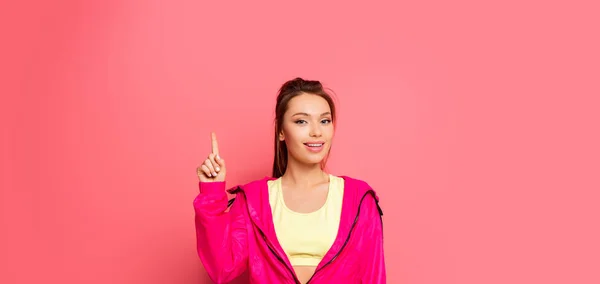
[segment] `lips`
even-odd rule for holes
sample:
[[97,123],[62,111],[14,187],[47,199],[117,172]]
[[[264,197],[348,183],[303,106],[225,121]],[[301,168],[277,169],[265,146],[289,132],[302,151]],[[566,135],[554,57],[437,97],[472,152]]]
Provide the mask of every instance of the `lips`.
[[315,147],[321,146],[326,142],[322,141],[314,141],[305,143],[304,144],[308,146]]
[[309,151],[314,152],[319,152],[325,147],[323,147],[325,142],[323,141],[310,141],[312,142],[303,143],[307,148]]

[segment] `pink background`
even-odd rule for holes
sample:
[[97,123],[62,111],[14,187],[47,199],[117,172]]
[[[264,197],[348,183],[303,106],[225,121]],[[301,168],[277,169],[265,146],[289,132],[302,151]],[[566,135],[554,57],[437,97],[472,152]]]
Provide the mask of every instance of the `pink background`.
[[236,1],[13,1],[2,4],[0,21],[2,34],[1,73],[2,168],[0,206],[0,283],[210,283],[196,254],[192,202],[198,190],[195,168],[210,151],[210,130],[218,133],[222,156],[229,161],[228,182],[231,186],[268,175],[272,160],[272,120],[277,87],[296,76],[320,80],[338,94],[339,122],[330,165],[331,172],[365,179],[379,192],[385,214],[385,244],[389,283],[600,283],[600,151],[598,6],[591,1],[488,2],[484,1],[368,1],[364,4],[352,4],[347,1]]

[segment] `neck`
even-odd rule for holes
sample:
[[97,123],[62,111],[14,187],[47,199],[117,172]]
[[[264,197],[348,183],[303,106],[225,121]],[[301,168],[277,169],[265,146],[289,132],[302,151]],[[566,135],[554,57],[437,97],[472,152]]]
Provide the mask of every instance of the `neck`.
[[326,173],[321,169],[320,164],[303,164],[290,160],[289,161],[285,172],[282,177],[282,181],[287,184],[293,185],[296,188],[310,188],[315,185],[321,183],[328,181],[329,178],[327,173]]

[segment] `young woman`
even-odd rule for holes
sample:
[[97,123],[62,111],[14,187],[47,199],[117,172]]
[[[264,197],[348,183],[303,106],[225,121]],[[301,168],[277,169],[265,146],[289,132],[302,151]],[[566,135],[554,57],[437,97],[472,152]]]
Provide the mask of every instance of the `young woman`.
[[330,150],[336,120],[334,103],[319,81],[310,81],[297,78],[284,83],[277,97],[274,140],[275,152],[272,177],[267,177],[227,190],[237,196],[229,201],[225,190],[226,164],[219,152],[216,136],[212,132],[212,152],[197,170],[200,192],[194,201],[197,244],[198,254],[210,278],[217,283],[227,283],[248,269],[251,283],[385,283],[386,275],[383,248],[382,214],[375,191],[364,181],[345,176],[336,176],[326,173],[323,169]]

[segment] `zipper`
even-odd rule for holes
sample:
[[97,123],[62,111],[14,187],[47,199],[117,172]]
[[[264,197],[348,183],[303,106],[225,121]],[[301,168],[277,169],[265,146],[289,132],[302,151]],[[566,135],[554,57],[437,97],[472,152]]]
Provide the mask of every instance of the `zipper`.
[[296,284],[301,284],[301,283],[297,277],[294,272],[285,262],[282,257],[278,255],[272,247],[266,236],[259,227],[258,229],[266,243],[269,249],[276,257],[288,270],[292,276]]
[[295,273],[285,262],[282,257],[278,254],[277,253],[272,246],[271,242],[268,240],[265,234],[261,229],[261,228],[257,226],[250,216],[251,216],[249,210],[247,200],[245,194],[242,189],[238,186],[237,189],[232,192],[233,193],[242,192],[243,195],[244,193],[244,197],[246,200],[246,206],[248,211],[248,215],[252,221],[253,224],[255,228],[257,228],[263,239],[267,245],[267,246],[271,252],[287,269],[290,273],[293,279],[296,284],[301,284]]
[[[370,194],[374,196],[374,192],[373,190],[369,190],[363,195],[359,204],[357,213],[351,228],[346,239],[344,243],[340,249],[332,259],[330,260],[320,268],[317,270],[315,272],[307,282],[306,284],[309,284],[317,273],[322,270],[328,265],[332,263],[341,253],[348,243],[351,237],[353,231],[357,223],[359,217],[362,204],[365,198],[368,194]],[[380,218],[383,215],[381,209],[377,203],[377,207],[380,214]]]

